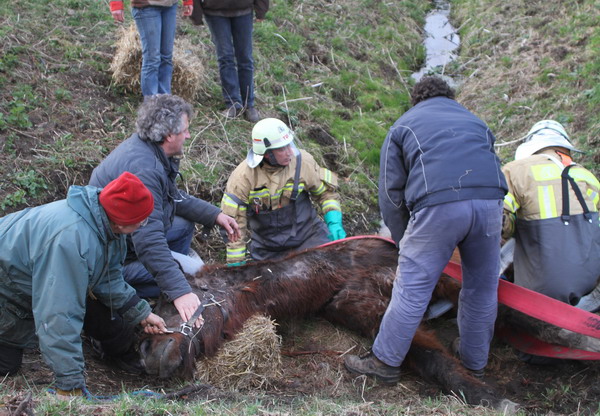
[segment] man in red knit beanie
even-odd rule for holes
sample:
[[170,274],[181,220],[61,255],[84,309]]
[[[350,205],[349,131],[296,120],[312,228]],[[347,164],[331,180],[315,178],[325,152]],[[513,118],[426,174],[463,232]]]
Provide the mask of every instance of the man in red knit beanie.
[[138,177],[129,172],[125,172],[116,179],[111,182],[100,192],[99,201],[111,222],[119,226],[130,226],[140,224],[144,222],[154,209],[154,202],[152,194],[140,180]]
[[[122,271],[126,248],[126,235],[142,226],[153,208],[153,198],[150,192],[135,175],[125,172],[102,189],[91,186],[70,186],[66,199],[13,213],[0,218],[0,324],[0,378],[17,372],[21,366],[24,348],[39,348],[43,357],[55,374],[54,391],[58,397],[79,396],[90,396],[86,389],[81,334],[85,315],[89,305],[88,292],[108,308],[114,319],[127,328],[140,323],[146,333],[156,334],[167,331],[163,319],[152,313],[148,303],[138,297],[134,289],[124,281]],[[120,343],[124,351],[129,351],[133,340],[121,338]]]

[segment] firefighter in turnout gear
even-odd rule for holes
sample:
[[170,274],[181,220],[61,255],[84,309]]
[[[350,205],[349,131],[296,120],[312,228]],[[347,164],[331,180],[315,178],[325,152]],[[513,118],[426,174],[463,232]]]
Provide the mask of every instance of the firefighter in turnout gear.
[[[242,265],[248,256],[256,260],[278,258],[292,251],[318,246],[332,240],[337,240],[347,237],[342,225],[342,214],[337,189],[337,178],[332,172],[319,166],[310,154],[296,148],[292,131],[279,119],[267,118],[257,122],[252,131],[252,146],[247,157],[233,172],[228,181],[221,205],[223,212],[236,220],[240,228],[241,237],[237,242],[227,242],[227,264],[232,265]],[[325,223],[319,218],[311,200],[319,204],[325,219]],[[250,239],[249,248],[245,245]]]
[[582,296],[593,290],[597,283],[600,272],[600,226],[598,214],[600,185],[598,179],[588,170],[572,161],[571,152],[581,152],[572,145],[562,124],[552,120],[544,120],[535,124],[530,130],[524,143],[517,148],[514,161],[504,166],[503,170],[510,189],[504,200],[503,238],[515,237],[514,272],[514,283],[570,304],[575,306]]

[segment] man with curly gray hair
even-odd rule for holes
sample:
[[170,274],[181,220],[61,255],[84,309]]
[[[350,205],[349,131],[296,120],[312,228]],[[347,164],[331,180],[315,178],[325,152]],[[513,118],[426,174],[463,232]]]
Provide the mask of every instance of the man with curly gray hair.
[[[147,225],[132,234],[128,239],[128,248],[124,268],[124,279],[136,289],[141,298],[156,298],[162,293],[168,300],[173,302],[184,322],[190,319],[200,304],[199,298],[192,291],[172,252],[188,255],[196,223],[211,227],[217,224],[226,231],[230,240],[234,241],[239,238],[239,228],[235,220],[210,203],[194,197],[177,188],[176,180],[179,175],[179,164],[185,140],[190,138],[189,122],[193,114],[192,106],[176,95],[162,94],[147,98],[138,110],[137,131],[112,151],[92,173],[90,184],[101,188],[126,170],[139,177],[153,195],[155,203]],[[118,331],[112,331],[102,316],[113,318],[105,311],[100,310],[93,313],[88,312],[87,325],[99,326],[107,332],[101,341],[102,350],[109,355],[118,355],[119,337],[114,338]]]

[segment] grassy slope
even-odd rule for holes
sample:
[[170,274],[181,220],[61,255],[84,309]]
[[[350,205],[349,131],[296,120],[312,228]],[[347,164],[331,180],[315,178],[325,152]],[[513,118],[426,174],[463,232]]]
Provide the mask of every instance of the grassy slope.
[[[279,117],[292,124],[302,145],[341,177],[344,211],[362,215],[348,215],[348,228],[363,232],[374,230],[377,213],[374,182],[378,167],[378,149],[391,122],[408,107],[408,98],[405,76],[417,67],[422,51],[418,26],[427,6],[415,1],[384,3],[373,0],[333,1],[328,2],[275,0],[266,21],[255,26],[256,87],[258,104],[265,116]],[[2,5],[2,57],[0,63],[0,145],[2,152],[0,214],[65,196],[68,185],[85,183],[93,166],[120,141],[132,132],[139,97],[111,84],[108,69],[117,33],[104,3],[80,0],[21,1],[19,11]],[[194,104],[197,112],[191,128],[196,134],[189,147],[183,168],[189,190],[218,204],[228,174],[245,156],[251,124],[241,120],[226,123],[218,114],[221,104],[217,71],[207,27],[193,27],[187,20],[180,25],[178,35],[196,45],[205,70],[202,90]]]
[[[600,142],[600,27],[600,4],[593,0],[561,2],[549,2],[537,0],[513,0],[509,2],[498,0],[456,0],[453,15],[462,29],[462,60],[466,81],[459,98],[489,123],[500,142],[510,142],[523,137],[534,123],[542,119],[551,118],[564,124],[573,142],[588,153],[577,159],[597,175],[600,171],[600,154],[597,147]],[[512,160],[516,144],[500,148],[500,153],[505,161]]]
[[[407,107],[408,77],[423,56],[418,34],[427,5],[422,1],[383,2],[375,0],[274,0],[267,20],[256,27],[257,97],[264,115],[282,117],[293,125],[303,146],[316,154],[316,158],[340,174],[347,222],[357,232],[373,230],[376,211],[377,151],[389,126]],[[20,0],[18,6],[0,2],[0,214],[64,197],[69,184],[84,184],[98,161],[131,132],[139,97],[111,84],[108,70],[116,34],[104,1],[64,0]],[[595,152],[600,134],[600,115],[597,110],[600,99],[599,10],[594,1],[552,2],[517,0],[455,0],[454,13],[464,41],[460,66],[467,78],[458,98],[493,127],[500,141],[509,141],[524,135],[531,124],[541,118],[551,117],[565,123],[577,144],[591,151],[582,161],[597,173],[600,161]],[[243,121],[224,122],[216,113],[220,106],[218,78],[206,27],[196,28],[184,22],[178,33],[201,47],[207,82],[195,105],[198,116],[191,125],[195,135],[184,166],[189,190],[217,203],[228,172],[243,158],[251,125]],[[328,402],[316,397],[286,405],[271,405],[253,396],[233,405],[203,404],[185,408],[150,407],[157,413],[195,414],[233,412],[239,415],[272,412],[318,414],[389,414],[403,411],[416,414],[485,414],[485,410],[463,409],[453,400],[368,404]],[[41,401],[41,413],[86,413],[92,410]],[[108,411],[118,415],[143,405],[122,402]],[[507,161],[513,147],[500,150]]]

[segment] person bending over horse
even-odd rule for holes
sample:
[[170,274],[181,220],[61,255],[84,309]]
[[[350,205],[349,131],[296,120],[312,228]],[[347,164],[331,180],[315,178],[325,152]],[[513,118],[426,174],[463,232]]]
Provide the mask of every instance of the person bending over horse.
[[[184,323],[189,320],[201,303],[198,297],[192,290],[170,250],[185,255],[189,255],[196,222],[212,228],[216,224],[223,228],[232,241],[239,239],[239,228],[234,219],[223,213],[216,206],[181,191],[176,184],[185,141],[190,138],[189,123],[192,116],[192,106],[176,95],[160,94],[145,99],[138,112],[137,123],[137,132],[114,149],[92,172],[90,184],[102,187],[126,170],[137,175],[153,195],[155,203],[146,226],[134,232],[128,237],[127,254],[124,267],[124,279],[144,298],[157,298],[162,293],[168,301],[172,301]],[[122,351],[121,344],[124,334],[119,323],[107,318],[110,314],[100,306],[97,314],[89,314],[88,324],[102,334],[99,339],[102,352],[117,359],[117,363],[125,363],[118,358]],[[139,366],[133,365],[130,370],[140,370]]]
[[125,236],[143,226],[153,207],[153,196],[137,177],[126,172],[102,189],[90,186],[70,186],[66,199],[13,213],[0,219],[0,376],[16,373],[21,366],[24,348],[34,348],[38,344],[44,359],[55,374],[55,385],[58,396],[87,395],[84,373],[84,360],[80,335],[84,319],[88,292],[131,325],[140,324],[147,333],[158,334],[166,330],[164,320],[152,313],[149,304],[137,296],[134,289],[123,280],[122,269],[126,245]]
[[393,238],[399,245],[399,266],[390,301],[371,351],[363,356],[347,356],[344,363],[350,372],[377,377],[385,382],[394,383],[400,379],[400,367],[426,310],[434,287],[457,246],[462,259],[463,281],[459,301],[458,322],[460,341],[458,348],[462,364],[476,376],[482,376],[487,362],[497,311],[497,296],[502,208],[502,200],[507,190],[507,185],[493,146],[495,138],[486,124],[454,100],[454,91],[439,77],[424,77],[411,91],[412,108],[399,118],[389,131],[382,148],[379,184],[379,203],[385,223],[389,226]]
[[[330,170],[320,167],[310,154],[295,147],[293,133],[284,122],[274,118],[265,118],[254,125],[252,132],[252,146],[246,158],[233,172],[228,180],[221,204],[223,211],[235,218],[240,226],[241,240],[228,242],[226,256],[228,265],[239,265],[244,263],[247,255],[256,260],[279,258],[290,252],[317,246],[332,240],[337,240],[347,237],[342,225],[342,215],[337,188],[337,178]],[[320,204],[327,227],[318,216],[311,199],[315,200]],[[246,246],[248,230],[251,238],[249,251]]]

